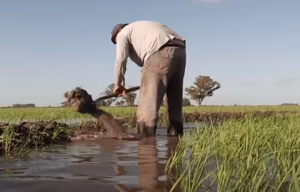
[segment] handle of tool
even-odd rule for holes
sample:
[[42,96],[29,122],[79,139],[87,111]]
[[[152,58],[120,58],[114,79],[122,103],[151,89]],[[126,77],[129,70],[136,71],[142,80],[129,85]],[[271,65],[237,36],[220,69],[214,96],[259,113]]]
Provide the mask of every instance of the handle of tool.
[[[100,101],[101,100],[103,100],[114,97],[118,97],[118,94],[114,93],[104,96],[100,97],[93,102],[96,103]],[[136,91],[140,89],[140,86],[137,86],[133,87],[126,89],[126,93],[128,93]]]

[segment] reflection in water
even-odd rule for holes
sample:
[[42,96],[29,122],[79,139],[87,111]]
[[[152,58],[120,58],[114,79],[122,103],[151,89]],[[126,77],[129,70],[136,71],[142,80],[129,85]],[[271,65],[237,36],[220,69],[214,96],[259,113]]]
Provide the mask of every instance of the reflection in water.
[[63,190],[65,191],[80,192],[84,191],[95,192],[103,191],[108,192],[124,192],[145,191],[150,192],[154,191],[161,192],[170,191],[172,185],[169,178],[165,175],[165,165],[169,157],[176,147],[178,143],[178,138],[168,137],[165,135],[166,129],[158,129],[158,136],[155,138],[150,138],[140,141],[127,141],[107,139],[92,141],[75,142],[65,146],[59,146],[56,150],[41,157],[30,160],[16,160],[9,162],[3,162],[0,166],[0,184],[1,192],[21,191],[24,192],[37,192],[43,190],[44,192],[59,191]]
[[[159,180],[160,177],[165,175],[165,161],[161,165],[159,162],[159,158],[157,142],[156,138],[148,138],[143,140],[138,143],[137,156],[137,162],[140,170],[139,177],[139,187],[134,187],[130,188],[124,184],[115,184],[115,188],[120,192],[133,192],[142,190],[149,192],[155,191],[160,192],[170,191],[172,185],[167,176],[163,181]],[[122,141],[111,143],[106,140],[102,140],[100,143],[101,147],[105,152],[112,153],[125,141]],[[167,160],[176,148],[178,143],[178,138],[172,137],[165,137],[166,141],[167,149],[166,154],[167,152]],[[126,168],[121,165],[115,165],[115,171],[117,175],[126,175]],[[125,156],[118,156],[116,151],[115,153],[117,156],[118,161],[124,161]],[[179,192],[178,189],[173,192]]]

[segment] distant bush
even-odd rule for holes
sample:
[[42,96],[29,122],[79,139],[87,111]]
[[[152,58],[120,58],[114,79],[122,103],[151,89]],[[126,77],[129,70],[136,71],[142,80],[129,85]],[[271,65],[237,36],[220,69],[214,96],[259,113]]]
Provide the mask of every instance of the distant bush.
[[31,103],[27,103],[29,104],[13,104],[12,107],[15,108],[30,108],[28,107],[32,108],[30,107],[35,107],[35,104]]

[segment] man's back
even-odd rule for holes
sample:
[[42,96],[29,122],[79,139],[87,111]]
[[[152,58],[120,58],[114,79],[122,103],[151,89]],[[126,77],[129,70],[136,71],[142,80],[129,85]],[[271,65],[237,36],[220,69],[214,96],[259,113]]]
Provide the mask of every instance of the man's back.
[[151,21],[137,21],[132,23],[131,23],[122,29],[118,35],[123,35],[128,38],[129,42],[130,42],[132,47],[130,49],[129,55],[132,60],[140,66],[143,66],[144,61],[145,61],[163,45],[173,38],[184,40],[183,38],[174,31],[166,26],[157,22]]

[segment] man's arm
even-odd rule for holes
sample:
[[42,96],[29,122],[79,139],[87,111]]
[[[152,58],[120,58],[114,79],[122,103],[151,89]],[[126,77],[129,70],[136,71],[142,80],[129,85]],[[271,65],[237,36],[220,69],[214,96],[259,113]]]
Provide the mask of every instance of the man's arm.
[[126,70],[127,60],[129,52],[129,45],[128,38],[122,34],[118,34],[116,40],[116,54],[115,73],[115,86],[121,86],[119,85],[125,86],[125,78],[124,78]]

